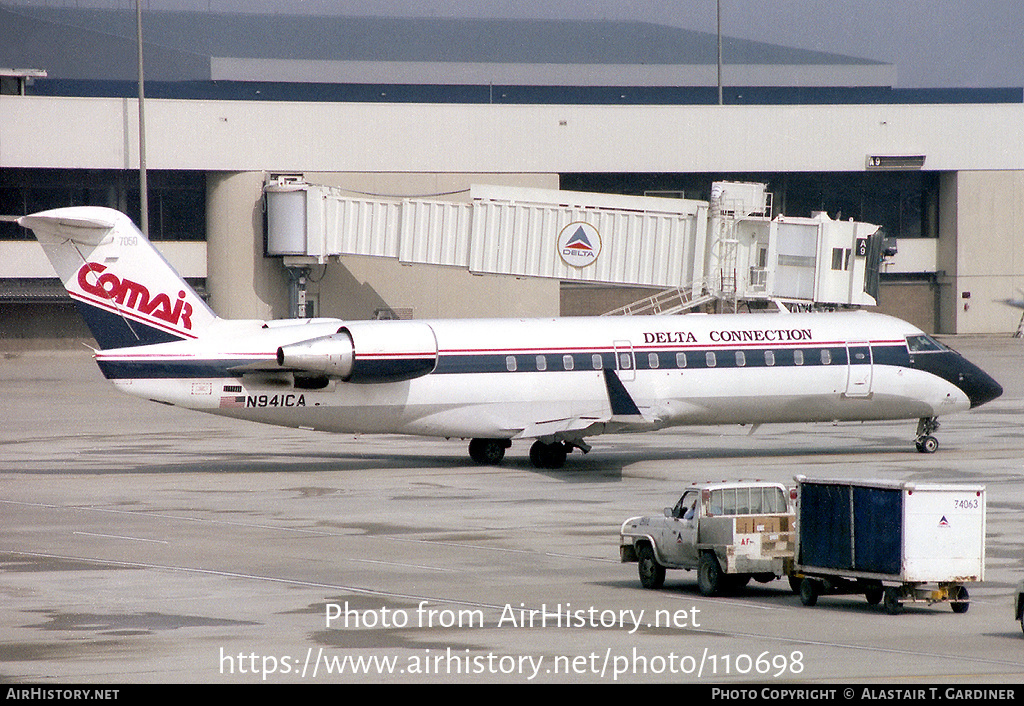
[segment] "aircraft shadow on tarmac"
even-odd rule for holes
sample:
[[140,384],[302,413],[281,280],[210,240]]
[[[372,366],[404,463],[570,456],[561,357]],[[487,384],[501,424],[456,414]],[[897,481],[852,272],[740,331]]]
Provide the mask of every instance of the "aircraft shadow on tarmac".
[[[117,465],[100,464],[94,454],[86,452],[55,462],[51,473],[70,473],[103,475],[114,473],[202,473],[221,474],[310,472],[339,473],[370,470],[393,471],[421,469],[474,469],[482,472],[527,471],[567,482],[604,482],[620,480],[626,469],[637,463],[654,462],[777,459],[854,459],[865,456],[902,458],[919,458],[912,445],[903,440],[887,439],[846,446],[818,444],[798,446],[772,442],[754,448],[729,445],[729,440],[718,440],[720,446],[678,447],[663,445],[638,448],[607,443],[585,455],[571,453],[561,469],[539,469],[534,467],[526,454],[509,454],[499,466],[478,465],[465,456],[462,444],[451,442],[450,453],[420,453],[400,448],[388,453],[348,451],[285,451],[269,452],[265,449],[251,452],[190,450],[183,439],[180,448],[174,439],[165,438],[158,444],[148,443],[138,447],[122,442],[116,449],[100,444],[105,457],[118,459]],[[37,473],[41,471],[11,467],[0,471]]]

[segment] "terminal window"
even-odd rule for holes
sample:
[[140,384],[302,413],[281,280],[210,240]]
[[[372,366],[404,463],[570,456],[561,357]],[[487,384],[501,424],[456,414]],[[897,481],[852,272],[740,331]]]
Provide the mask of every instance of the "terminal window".
[[[0,240],[33,240],[32,234],[9,219],[56,208],[72,206],[104,206],[124,212],[138,225],[140,216],[138,171],[103,170],[19,169],[0,169],[0,215],[9,218],[0,222]],[[148,188],[149,236],[152,241],[202,241],[206,239],[206,189],[204,172],[150,171],[147,175]]]

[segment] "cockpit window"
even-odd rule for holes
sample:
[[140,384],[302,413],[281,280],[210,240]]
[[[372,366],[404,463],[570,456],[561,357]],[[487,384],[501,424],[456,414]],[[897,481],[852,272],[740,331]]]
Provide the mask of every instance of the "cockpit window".
[[908,348],[911,353],[924,353],[945,351],[949,349],[928,335],[920,334],[922,335],[911,335],[906,337]]

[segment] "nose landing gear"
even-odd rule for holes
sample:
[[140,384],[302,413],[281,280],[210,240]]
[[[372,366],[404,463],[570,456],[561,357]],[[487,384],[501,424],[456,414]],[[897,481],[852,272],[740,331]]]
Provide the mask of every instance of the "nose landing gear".
[[918,452],[925,453],[934,453],[938,448],[938,440],[932,435],[934,431],[938,429],[940,423],[933,417],[928,418],[920,418],[917,430],[917,435],[915,441],[915,445]]

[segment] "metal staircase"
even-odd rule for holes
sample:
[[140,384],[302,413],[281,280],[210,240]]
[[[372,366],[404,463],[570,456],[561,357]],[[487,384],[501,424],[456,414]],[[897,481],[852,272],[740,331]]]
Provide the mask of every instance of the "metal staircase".
[[699,287],[698,294],[694,295],[694,288],[675,288],[663,291],[646,298],[605,313],[603,316],[628,315],[666,315],[677,314],[692,310],[717,299],[716,295],[709,292],[703,287]]

